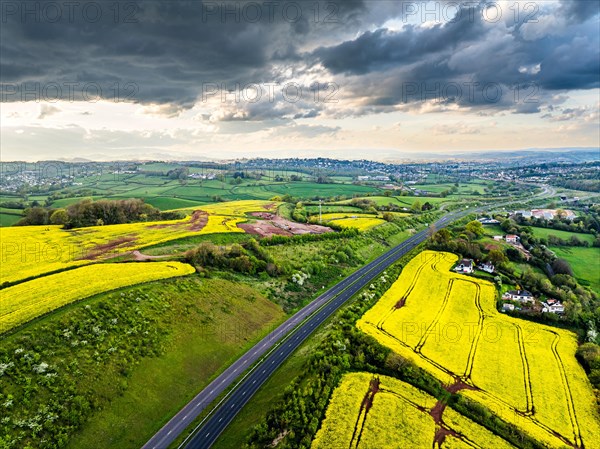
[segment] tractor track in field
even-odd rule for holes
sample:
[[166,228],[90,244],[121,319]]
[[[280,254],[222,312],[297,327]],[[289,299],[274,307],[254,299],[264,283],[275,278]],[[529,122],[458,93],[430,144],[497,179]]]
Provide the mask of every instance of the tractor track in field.
[[567,407],[573,431],[573,436],[575,444],[574,447],[581,448],[585,447],[582,440],[581,431],[578,423],[574,404],[574,400],[569,385],[568,377],[563,363],[557,348],[560,338],[560,334],[549,329],[549,332],[555,335],[555,337],[551,345],[551,349],[552,351],[561,376],[561,383],[563,387],[567,404]]
[[441,305],[436,315],[432,321],[428,326],[415,347],[414,350],[416,353],[421,354],[421,350],[427,341],[431,332],[437,325],[446,308],[449,301],[449,298],[452,292],[452,288],[454,284],[455,279],[451,278],[448,282],[445,295]]
[[472,341],[467,359],[467,364],[465,368],[464,375],[464,380],[471,380],[472,371],[473,371],[475,357],[481,336],[483,333],[485,315],[480,303],[481,297],[481,287],[479,283],[468,280],[460,279],[464,282],[468,282],[476,286],[476,291],[475,304],[478,311],[478,324],[477,322],[478,329]]
[[523,332],[521,326],[517,324],[515,324],[517,331],[517,337],[523,372],[524,384],[525,391],[526,397],[526,414],[534,414],[535,410],[534,403],[534,399],[533,392],[531,384],[531,380],[529,364],[526,353],[525,348],[525,344],[523,336]]
[[[375,395],[380,391],[380,382],[379,378],[374,377],[370,382],[368,389],[364,397],[360,407],[358,416],[356,421],[351,439],[349,445],[349,449],[358,448],[364,429],[365,424],[367,420],[368,414],[372,406]],[[354,444],[355,438],[357,443]],[[361,416],[363,421],[361,423]],[[360,425],[360,431],[359,428],[359,423]],[[364,418],[363,416],[364,411]]]
[[386,320],[397,310],[404,306],[408,298],[412,292],[415,287],[418,280],[421,272],[428,262],[429,262],[430,258],[429,258],[420,265],[415,274],[413,278],[409,287],[403,296],[397,302],[379,321],[376,326],[379,330],[383,326]]

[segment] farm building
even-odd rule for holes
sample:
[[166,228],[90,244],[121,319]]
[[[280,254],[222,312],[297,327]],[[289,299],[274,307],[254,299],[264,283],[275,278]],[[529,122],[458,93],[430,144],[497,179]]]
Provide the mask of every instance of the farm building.
[[503,304],[502,309],[504,311],[513,311],[515,310],[515,306],[513,304],[505,303],[507,304]]
[[455,268],[455,271],[459,273],[473,273],[474,265],[473,260],[469,259],[462,259]]
[[553,299],[548,299],[547,301],[542,303],[543,307],[542,312],[545,313],[553,313],[560,314],[564,313],[564,306],[559,300]]
[[518,301],[524,303],[529,302],[534,303],[535,299],[532,293],[524,290],[510,290],[505,293],[502,297],[503,300],[511,300]]

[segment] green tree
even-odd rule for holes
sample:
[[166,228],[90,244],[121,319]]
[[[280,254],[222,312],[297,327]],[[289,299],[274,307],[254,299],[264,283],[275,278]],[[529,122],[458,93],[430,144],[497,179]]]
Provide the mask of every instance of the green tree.
[[504,252],[499,249],[493,249],[488,253],[487,258],[490,262],[496,266],[501,266],[507,263],[508,263],[508,259]]
[[60,208],[62,209],[57,209],[51,214],[50,219],[50,223],[54,224],[55,225],[63,225],[67,223],[69,219],[69,217],[66,211],[67,210]]
[[482,236],[485,232],[483,226],[479,221],[475,220],[470,222],[466,225],[466,231],[470,232],[478,237]]

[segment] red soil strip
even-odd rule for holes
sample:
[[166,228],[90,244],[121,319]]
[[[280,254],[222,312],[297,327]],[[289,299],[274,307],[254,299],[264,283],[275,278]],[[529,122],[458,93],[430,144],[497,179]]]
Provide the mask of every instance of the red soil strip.
[[208,221],[208,213],[204,211],[199,210],[194,211],[190,220],[191,226],[188,228],[193,231],[199,231],[203,229],[206,225]]
[[449,429],[445,427],[438,427],[435,434],[434,439],[433,447],[436,447],[436,442],[439,447],[443,447],[443,443],[444,443],[447,436],[450,435],[458,439],[462,439],[460,434],[453,430]]
[[402,308],[405,304],[406,303],[406,299],[407,298],[403,297],[395,304],[394,309],[398,309]]
[[379,391],[380,383],[381,383],[379,379],[380,378],[373,378],[370,382],[369,391],[362,404],[366,407],[365,408],[367,414],[368,412],[372,406],[375,394]]
[[461,390],[471,390],[476,391],[480,389],[476,387],[466,383],[462,380],[458,379],[455,383],[449,386],[445,386],[444,389],[448,392],[452,394],[454,394]]
[[184,222],[157,224],[147,226],[148,229],[163,229],[171,227],[179,228],[187,226],[189,230],[195,231],[199,231],[203,229],[206,225],[208,221],[208,213],[202,210],[195,210],[190,218],[189,222]]
[[93,260],[120,247],[128,246],[132,246],[137,239],[137,236],[124,236],[106,243],[98,245],[93,248],[84,256],[80,259]]

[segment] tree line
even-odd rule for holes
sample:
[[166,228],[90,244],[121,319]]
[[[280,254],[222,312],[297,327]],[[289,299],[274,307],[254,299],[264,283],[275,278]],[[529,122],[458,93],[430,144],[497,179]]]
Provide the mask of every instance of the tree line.
[[36,206],[25,209],[23,218],[16,223],[17,226],[40,225],[63,225],[66,229],[82,227],[162,220],[182,219],[184,214],[180,212],[163,212],[140,199],[106,200],[93,201],[88,198],[64,208],[48,208]]

